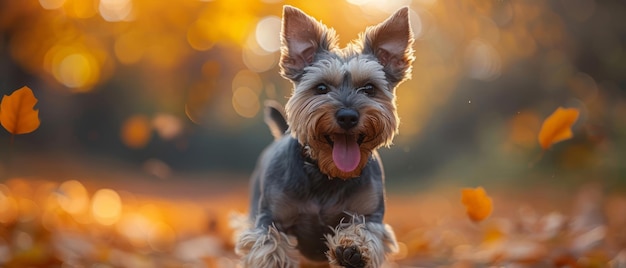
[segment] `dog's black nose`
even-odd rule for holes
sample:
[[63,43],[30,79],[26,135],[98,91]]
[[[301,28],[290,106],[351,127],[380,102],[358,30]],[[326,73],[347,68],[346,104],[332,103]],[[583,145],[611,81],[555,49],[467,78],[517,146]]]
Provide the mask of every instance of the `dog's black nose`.
[[359,119],[359,115],[357,111],[353,109],[345,108],[341,108],[343,109],[338,110],[336,114],[336,119],[338,123],[342,128],[346,130],[350,129],[354,127],[358,124]]

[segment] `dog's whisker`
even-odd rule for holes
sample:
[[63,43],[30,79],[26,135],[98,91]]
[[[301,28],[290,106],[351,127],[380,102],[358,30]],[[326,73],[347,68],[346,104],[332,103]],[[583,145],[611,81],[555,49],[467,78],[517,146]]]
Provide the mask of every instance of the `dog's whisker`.
[[329,144],[332,146],[334,146],[334,143],[332,139],[331,139],[329,135],[324,135],[324,137],[328,143]]
[[357,143],[360,144],[362,144],[366,136],[364,135],[366,134],[360,134],[358,137]]

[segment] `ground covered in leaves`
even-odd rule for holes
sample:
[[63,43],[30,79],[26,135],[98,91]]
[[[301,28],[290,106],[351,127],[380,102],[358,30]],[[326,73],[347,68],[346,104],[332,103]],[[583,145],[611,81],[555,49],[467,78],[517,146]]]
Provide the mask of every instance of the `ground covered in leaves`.
[[[233,252],[232,231],[228,223],[232,213],[245,213],[248,198],[245,179],[219,184],[193,179],[183,183],[173,180],[156,180],[152,182],[115,180],[57,180],[38,177],[13,177],[0,181],[0,267],[237,267],[237,257]],[[487,218],[476,221],[469,214],[461,199],[462,188],[454,186],[441,186],[413,193],[389,191],[386,220],[395,230],[401,250],[387,263],[385,267],[484,267],[501,265],[520,267],[626,267],[626,195],[608,193],[601,184],[580,185],[575,191],[539,187],[517,191],[509,189],[486,189],[493,203],[493,211]]]

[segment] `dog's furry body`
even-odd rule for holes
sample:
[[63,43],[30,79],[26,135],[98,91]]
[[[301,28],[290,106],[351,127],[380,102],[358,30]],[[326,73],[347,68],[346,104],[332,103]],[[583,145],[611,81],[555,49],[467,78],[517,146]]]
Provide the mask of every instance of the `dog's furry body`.
[[388,146],[397,132],[398,122],[395,106],[395,87],[409,77],[412,60],[412,36],[408,22],[408,8],[401,9],[384,22],[367,30],[360,40],[341,50],[336,47],[335,32],[295,8],[286,6],[283,15],[281,72],[295,84],[294,94],[286,104],[286,118],[278,105],[269,105],[266,109],[266,120],[276,139],[262,154],[252,177],[251,208],[249,221],[252,226],[241,233],[236,244],[236,252],[243,256],[242,263],[245,267],[295,267],[299,262],[298,252],[309,260],[318,262],[326,260],[333,266],[354,267],[380,267],[386,254],[394,251],[397,247],[392,229],[383,223],[385,208],[384,175],[382,164],[376,150],[379,146]]
[[[383,176],[382,167],[377,155],[373,155],[363,170],[359,178],[348,180],[329,180],[328,176],[322,173],[315,165],[308,163],[297,140],[289,136],[285,136],[271,145],[264,153],[263,160],[253,178],[253,198],[251,215],[255,218],[257,225],[268,226],[275,224],[278,229],[293,235],[297,238],[300,251],[308,259],[320,261],[326,259],[326,250],[325,242],[322,238],[333,230],[328,226],[336,227],[343,221],[352,220],[343,212],[348,212],[360,215],[367,215],[364,221],[382,223],[384,211],[383,188]],[[266,197],[260,198],[262,194]]]

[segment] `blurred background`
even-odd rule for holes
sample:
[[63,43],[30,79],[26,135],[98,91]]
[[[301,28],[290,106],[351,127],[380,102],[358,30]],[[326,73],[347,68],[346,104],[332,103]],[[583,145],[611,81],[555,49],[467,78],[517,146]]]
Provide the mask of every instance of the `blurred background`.
[[[402,132],[391,149],[382,149],[391,183],[421,184],[441,175],[451,179],[494,181],[528,179],[528,174],[545,168],[587,176],[580,171],[614,172],[609,177],[623,177],[625,173],[618,163],[624,151],[625,114],[626,39],[625,5],[620,1],[577,0],[573,1],[321,1],[317,3],[272,1],[217,1],[65,0],[42,0],[38,1],[2,1],[0,21],[0,91],[6,95],[25,85],[31,87],[39,101],[41,126],[36,132],[17,138],[13,153],[46,154],[55,158],[70,156],[94,158],[137,166],[159,166],[173,173],[208,172],[218,171],[245,175],[251,171],[259,153],[272,139],[262,120],[262,102],[269,98],[285,103],[291,89],[290,83],[278,75],[280,17],[283,3],[295,5],[337,30],[344,46],[367,26],[379,23],[398,8],[407,5],[411,6],[411,23],[417,40],[413,79],[401,85],[397,93]],[[536,137],[542,121],[559,106],[578,108],[583,112],[574,129],[576,138],[541,155]],[[0,140],[8,140],[8,132],[2,132]],[[35,172],[37,168],[31,166],[26,172]]]
[[[385,165],[389,192],[400,194],[424,193],[442,185],[482,186],[510,190],[528,200],[542,192],[556,200],[563,196],[549,190],[564,192],[592,183],[600,184],[604,192],[623,193],[626,188],[626,34],[626,4],[620,0],[544,0],[528,1],[490,0],[344,0],[338,1],[226,0],[25,0],[0,2],[0,94],[7,95],[23,86],[30,86],[37,98],[41,127],[32,133],[16,136],[12,144],[9,132],[0,130],[0,211],[15,208],[15,217],[0,219],[0,223],[20,223],[20,212],[32,204],[41,213],[50,201],[36,199],[53,193],[59,215],[70,215],[73,226],[116,225],[120,233],[129,235],[132,246],[162,252],[184,236],[180,230],[197,230],[201,233],[225,227],[212,217],[230,209],[246,210],[246,183],[261,150],[273,140],[262,120],[262,103],[269,98],[284,104],[291,92],[291,84],[278,75],[280,17],[283,4],[292,4],[336,30],[344,46],[368,26],[379,23],[403,5],[411,8],[410,18],[416,41],[413,77],[396,91],[401,125],[393,147],[380,149]],[[582,112],[573,129],[574,137],[543,152],[536,139],[543,120],[559,107],[575,107]],[[145,226],[147,215],[162,218],[154,228],[161,240],[150,244],[146,237],[132,237],[134,228],[124,226]],[[176,211],[198,212],[203,218],[188,226],[194,219],[172,223]],[[16,238],[5,234],[4,241],[34,242],[37,236],[21,229]],[[96,192],[102,189],[105,208],[98,214]],[[124,212],[135,204],[135,218],[123,218]],[[18,196],[28,197],[23,205]],[[119,223],[125,219],[136,225]]]

